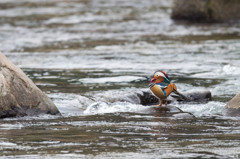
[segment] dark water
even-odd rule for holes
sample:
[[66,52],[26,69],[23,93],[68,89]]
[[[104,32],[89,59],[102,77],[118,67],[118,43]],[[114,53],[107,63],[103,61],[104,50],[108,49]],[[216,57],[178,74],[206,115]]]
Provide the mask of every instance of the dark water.
[[[225,104],[239,91],[240,63],[240,23],[210,24],[192,24],[181,22],[175,22],[170,19],[172,1],[156,0],[147,1],[143,0],[66,0],[41,1],[37,0],[1,0],[0,5],[0,50],[26,73],[54,102],[61,112],[62,116],[41,115],[36,117],[27,117],[4,119],[0,120],[0,157],[6,158],[135,158],[240,158],[240,150],[239,146],[240,128],[239,118],[233,118],[222,116]],[[196,118],[183,118],[177,115],[160,113],[153,108],[141,105],[134,101],[123,101],[127,96],[147,89],[148,83],[155,69],[161,69],[167,72],[177,85],[180,92],[200,90],[211,90],[214,99],[207,103],[172,103],[182,110],[194,114]]]
[[51,157],[55,158],[76,157],[83,157],[90,158],[94,157],[103,158],[128,158],[132,157],[145,158],[192,158],[196,157],[209,158],[227,158],[231,157],[236,158],[240,157],[238,153],[239,151],[239,134],[240,122],[236,119],[223,119],[220,117],[205,117],[193,119],[179,119],[167,117],[165,115],[155,114],[123,113],[115,113],[113,114],[91,115],[86,116],[64,117],[53,119],[47,119],[47,116],[31,119],[22,119],[6,120],[1,125],[1,156],[6,155],[22,157]]

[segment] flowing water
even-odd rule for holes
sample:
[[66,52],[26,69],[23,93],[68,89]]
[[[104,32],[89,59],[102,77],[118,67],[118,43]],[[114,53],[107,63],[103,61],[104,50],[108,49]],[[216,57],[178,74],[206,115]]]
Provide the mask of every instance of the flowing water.
[[[40,89],[47,93],[61,112],[62,116],[41,115],[36,117],[26,117],[8,118],[0,120],[0,157],[7,158],[138,158],[240,158],[240,118],[226,117],[222,113],[227,102],[240,90],[240,23],[208,24],[191,24],[184,22],[174,22],[170,17],[172,1],[160,0],[50,0],[0,0],[0,49],[12,62],[21,67]],[[213,96],[212,101],[205,103],[176,103],[172,104],[185,111],[194,114],[196,118],[183,118],[153,111],[152,107],[142,105],[131,101],[127,102],[122,100],[130,94],[140,91],[146,91],[153,72],[158,69],[165,70],[177,85],[180,92],[199,90],[210,90]]]

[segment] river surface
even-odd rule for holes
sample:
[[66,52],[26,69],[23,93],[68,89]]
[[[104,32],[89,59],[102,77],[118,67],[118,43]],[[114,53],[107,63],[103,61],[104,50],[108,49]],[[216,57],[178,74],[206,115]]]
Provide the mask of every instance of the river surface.
[[[14,63],[20,67],[34,82],[41,89],[52,99],[63,116],[40,115],[36,117],[26,117],[8,118],[0,120],[0,158],[7,158],[125,158],[219,158],[240,158],[240,118],[227,117],[223,115],[224,106],[240,89],[240,23],[208,24],[192,24],[184,22],[174,22],[170,17],[172,1],[160,0],[55,0],[0,0],[0,50]],[[135,92],[148,90],[148,85],[153,73],[158,69],[166,71],[177,85],[180,92],[200,90],[210,90],[213,96],[212,101],[205,103],[172,103],[184,111],[192,113],[197,118],[180,118],[154,111],[149,107],[132,102],[123,102],[122,99]]]

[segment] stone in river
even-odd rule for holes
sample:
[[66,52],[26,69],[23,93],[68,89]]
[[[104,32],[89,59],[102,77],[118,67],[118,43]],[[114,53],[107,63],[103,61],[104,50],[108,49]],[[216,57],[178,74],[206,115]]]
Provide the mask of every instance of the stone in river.
[[179,108],[175,106],[168,105],[166,106],[152,106],[145,110],[145,113],[149,113],[158,115],[159,116],[166,117],[166,116],[175,118],[176,119],[194,119],[195,117],[194,115],[188,112],[184,112]]
[[224,115],[229,116],[240,116],[240,93],[239,93],[231,99],[227,104],[225,107],[224,114]]
[[7,57],[0,53],[0,118],[11,117],[30,115],[46,114],[50,114],[55,115],[60,113],[55,105],[46,94],[41,91],[27,76],[22,70],[11,62]]
[[186,20],[194,22],[218,22],[231,21],[235,20],[237,23],[240,18],[240,0],[174,0],[171,17],[174,19],[179,20]]
[[[182,92],[183,95],[187,97],[188,97],[189,100],[185,100],[178,96],[173,93],[168,97],[168,103],[170,103],[174,101],[187,102],[207,102],[212,99],[211,92],[207,90],[198,90],[200,91],[195,90],[197,91]],[[128,98],[137,99],[139,99],[134,101],[139,101],[139,102],[135,104],[150,105],[159,104],[159,99],[153,95],[150,91],[144,91],[140,93],[136,93],[131,96],[128,96]],[[164,99],[163,102],[164,103],[165,103]],[[128,99],[127,101],[129,101]]]

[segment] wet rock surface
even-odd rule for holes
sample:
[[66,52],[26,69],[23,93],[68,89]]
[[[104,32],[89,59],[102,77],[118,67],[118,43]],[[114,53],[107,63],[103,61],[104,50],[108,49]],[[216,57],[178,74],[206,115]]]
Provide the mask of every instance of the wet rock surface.
[[37,87],[25,74],[21,69],[16,66],[11,62],[0,52],[0,118],[20,116],[31,115],[37,115],[42,113],[51,114],[58,114],[60,113],[57,108],[51,100],[39,89]]
[[181,109],[175,106],[171,105],[164,105],[162,106],[153,106],[149,107],[147,112],[152,113],[150,114],[154,114],[158,116],[168,117],[172,117],[178,119],[192,119],[196,117],[191,113],[182,111]]
[[224,114],[227,116],[240,116],[240,93],[239,93],[231,99],[227,104],[225,107]]
[[[185,100],[177,95],[176,96],[173,92],[168,98],[168,103],[170,103],[174,101],[185,102],[207,102],[211,100],[212,96],[211,97],[211,92],[206,90],[207,91],[196,91],[186,92],[182,93],[183,95],[187,97],[188,100]],[[156,97],[149,91],[145,91],[141,93],[138,93],[137,95],[140,100],[140,104],[145,105],[149,105],[158,104],[159,101],[157,97]],[[165,103],[164,99],[163,102],[164,103]]]
[[232,20],[236,20],[240,18],[240,1],[238,0],[196,0],[192,1],[186,0],[175,0],[174,3],[173,8],[172,15],[171,15],[173,19],[180,19],[187,20],[195,22],[200,22],[198,21],[205,22],[220,22]]

